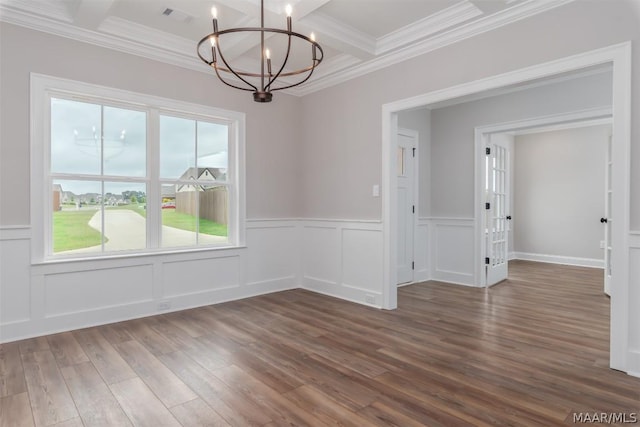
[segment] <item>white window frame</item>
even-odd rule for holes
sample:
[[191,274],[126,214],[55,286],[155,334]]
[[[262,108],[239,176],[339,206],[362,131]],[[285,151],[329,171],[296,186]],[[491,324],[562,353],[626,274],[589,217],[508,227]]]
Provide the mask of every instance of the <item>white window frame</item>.
[[[38,74],[31,73],[30,139],[31,149],[31,224],[33,235],[31,249],[33,264],[65,260],[107,258],[162,253],[227,249],[245,246],[246,189],[245,184],[245,114],[232,111],[113,88]],[[227,180],[223,183],[228,188],[229,208],[228,241],[224,246],[204,245],[160,248],[161,218],[159,209],[147,209],[147,248],[131,251],[111,251],[78,255],[52,254],[52,206],[50,146],[51,128],[51,99],[56,97],[132,109],[147,112],[147,174],[144,180],[147,186],[147,207],[161,206],[159,167],[159,117],[163,114],[204,121],[223,122],[229,124],[229,163]]]

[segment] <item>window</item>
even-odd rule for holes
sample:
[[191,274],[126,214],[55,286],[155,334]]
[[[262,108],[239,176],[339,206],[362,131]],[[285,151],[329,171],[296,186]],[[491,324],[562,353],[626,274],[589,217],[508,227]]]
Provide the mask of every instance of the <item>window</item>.
[[34,75],[32,79],[32,172],[32,224],[39,237],[33,253],[35,261],[62,258],[145,253],[157,251],[228,247],[243,245],[243,137],[244,116],[239,113],[42,76]]

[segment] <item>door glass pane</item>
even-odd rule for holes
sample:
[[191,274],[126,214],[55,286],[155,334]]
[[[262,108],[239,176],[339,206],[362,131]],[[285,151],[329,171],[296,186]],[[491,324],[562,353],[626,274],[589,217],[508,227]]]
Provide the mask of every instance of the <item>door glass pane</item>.
[[219,244],[228,242],[228,233],[227,229],[229,216],[228,197],[228,191],[226,186],[203,186],[203,190],[199,194],[199,214],[198,218],[199,224],[199,236],[198,238],[199,244]]
[[104,164],[104,174],[109,175],[121,176],[142,177],[146,176],[146,116],[144,112],[104,106],[103,160]]
[[102,191],[102,184],[98,181],[53,180],[52,192],[53,211],[52,216],[52,243],[53,253],[58,254],[85,253],[102,252],[102,219],[100,202]]
[[52,98],[51,103],[51,172],[58,173],[90,174],[97,175],[101,173],[101,106],[95,104]]
[[[199,169],[200,175],[204,175],[199,179],[226,181],[228,164],[228,126],[219,124],[204,122],[197,122],[197,165]],[[206,167],[206,170],[201,170]]]
[[116,251],[140,249],[146,248],[146,185],[142,183],[128,183],[106,182],[104,186],[104,217],[105,251]]
[[196,128],[196,121],[168,116],[160,116],[160,176],[163,178],[178,179],[189,174],[195,168]]

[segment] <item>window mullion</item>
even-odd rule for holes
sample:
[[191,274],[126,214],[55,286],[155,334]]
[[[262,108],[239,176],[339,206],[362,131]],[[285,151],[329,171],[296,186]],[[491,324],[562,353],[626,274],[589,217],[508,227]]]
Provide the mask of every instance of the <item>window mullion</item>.
[[100,108],[101,113],[100,122],[100,176],[102,177],[101,184],[100,210],[101,214],[101,252],[105,253],[105,236],[106,235],[105,224],[104,194],[105,193],[104,188],[105,184],[104,179],[104,127],[105,129],[104,120],[104,105],[101,105]]
[[148,181],[146,210],[147,216],[147,244],[149,248],[155,249],[161,247],[161,235],[162,229],[161,210],[162,196],[161,191],[162,187],[159,176],[160,166],[160,128],[159,113],[157,109],[150,109],[148,113],[147,128],[147,177]]
[[200,237],[199,229],[200,225],[200,194],[199,190],[200,184],[197,183],[199,176],[198,151],[198,121],[194,119],[195,133],[195,145],[194,149],[195,157],[195,173],[196,183],[194,187],[195,191],[195,221],[196,241],[196,245],[199,245]]

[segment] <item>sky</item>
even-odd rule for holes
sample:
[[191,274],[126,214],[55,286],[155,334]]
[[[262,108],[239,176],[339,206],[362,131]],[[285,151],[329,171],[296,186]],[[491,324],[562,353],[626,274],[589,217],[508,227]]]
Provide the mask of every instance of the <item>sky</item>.
[[[146,174],[146,112],[112,107],[64,99],[51,99],[51,173],[100,175],[102,161],[105,175],[139,178],[144,178]],[[177,179],[190,167],[198,166],[228,168],[228,129],[226,125],[162,115],[160,119],[160,179]],[[64,191],[71,191],[76,194],[100,193],[100,184],[96,182],[70,181],[54,179],[55,183],[61,184]],[[128,190],[145,191],[143,183],[105,183],[105,191],[117,194]],[[101,152],[100,136],[104,133],[104,152]]]

